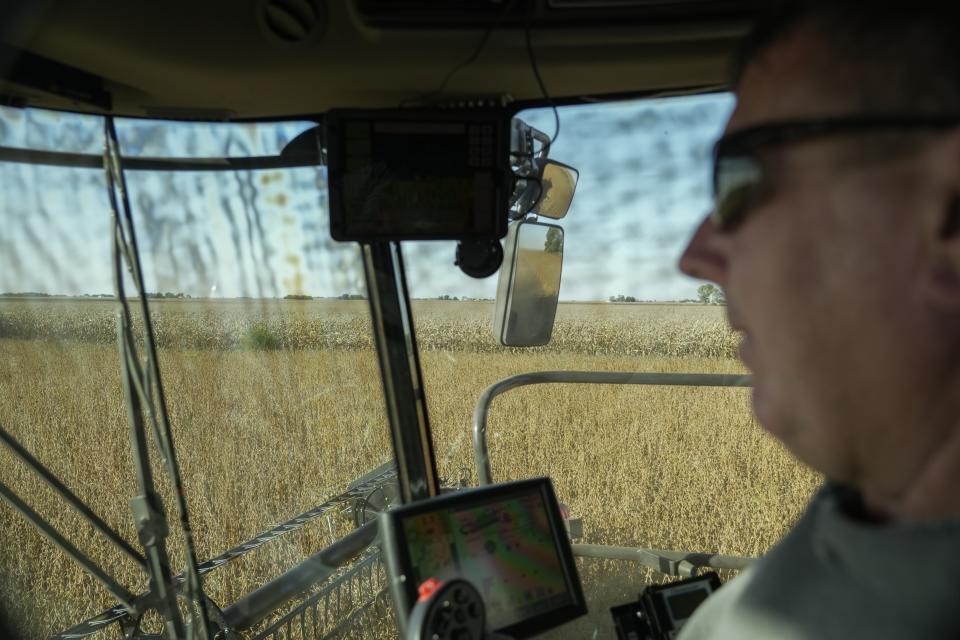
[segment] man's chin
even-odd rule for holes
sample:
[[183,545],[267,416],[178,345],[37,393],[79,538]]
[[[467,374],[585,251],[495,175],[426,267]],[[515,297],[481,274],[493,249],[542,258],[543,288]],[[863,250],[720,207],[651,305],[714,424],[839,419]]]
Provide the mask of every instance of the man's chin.
[[855,479],[848,461],[838,455],[838,443],[824,438],[824,422],[811,422],[808,417],[804,419],[797,415],[796,410],[789,410],[786,404],[776,402],[767,389],[761,384],[757,386],[756,381],[752,391],[752,400],[755,417],[765,431],[780,442],[783,446],[798,462],[835,481],[842,482],[851,482]]

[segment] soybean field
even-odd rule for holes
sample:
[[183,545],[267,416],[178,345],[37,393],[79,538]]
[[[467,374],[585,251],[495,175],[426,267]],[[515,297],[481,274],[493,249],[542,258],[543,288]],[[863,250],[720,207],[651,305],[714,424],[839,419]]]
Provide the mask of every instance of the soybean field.
[[[362,300],[244,300],[155,300],[151,307],[163,381],[200,559],[210,557],[320,503],[392,455],[366,302]],[[747,389],[584,385],[540,385],[512,391],[495,401],[488,426],[495,480],[551,475],[561,499],[584,524],[583,542],[752,555],[763,554],[797,517],[820,478],[797,463],[754,422]],[[492,302],[435,300],[414,302],[414,315],[440,475],[450,485],[476,482],[470,431],[474,404],[486,386],[515,373],[548,370],[744,373],[736,355],[738,337],[728,329],[721,305],[561,303],[552,343],[529,349],[499,347],[491,333]],[[0,299],[0,424],[129,541],[137,543],[128,503],[135,486],[116,338],[116,303],[110,299]],[[114,604],[108,594],[6,505],[0,502],[0,607],[23,638],[41,638],[70,626]],[[322,518],[207,575],[204,586],[214,603],[229,604],[351,530],[349,518]],[[6,450],[0,450],[0,478],[134,593],[147,587],[135,564],[107,544]],[[580,569],[596,620],[608,618],[605,607],[627,601],[653,576],[638,567],[584,560]],[[371,616],[358,622],[355,637],[391,637],[389,616]],[[175,562],[182,562],[182,542],[175,531],[168,540]],[[121,637],[115,628],[101,637]]]

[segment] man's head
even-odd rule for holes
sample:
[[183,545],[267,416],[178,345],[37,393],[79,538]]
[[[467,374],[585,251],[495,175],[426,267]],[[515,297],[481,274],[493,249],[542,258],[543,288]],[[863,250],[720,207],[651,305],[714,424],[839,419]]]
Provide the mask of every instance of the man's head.
[[[735,83],[738,101],[725,133],[743,140],[717,149],[740,157],[718,157],[719,183],[736,182],[739,170],[752,188],[725,202],[724,214],[733,227],[721,230],[717,216],[701,224],[680,262],[685,273],[714,281],[725,289],[731,323],[744,332],[742,357],[754,374],[754,407],[760,422],[804,461],[834,479],[858,485],[879,501],[896,501],[960,427],[960,67],[960,27],[956,11],[936,9],[926,3],[865,3],[843,1],[798,3],[762,25],[746,45]],[[769,125],[765,133],[754,135],[742,132]]]

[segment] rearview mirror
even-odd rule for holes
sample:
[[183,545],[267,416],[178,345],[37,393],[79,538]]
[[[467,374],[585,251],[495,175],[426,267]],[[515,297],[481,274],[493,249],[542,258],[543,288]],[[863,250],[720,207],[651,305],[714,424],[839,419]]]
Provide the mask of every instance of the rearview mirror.
[[505,244],[505,255],[499,278],[493,329],[494,334],[503,346],[538,346],[547,344],[551,338],[558,302],[561,279],[564,235],[562,228],[556,225],[525,221],[516,221],[510,224]]
[[566,214],[572,202],[578,181],[579,173],[577,169],[552,160],[547,160],[541,167],[539,179],[542,190],[541,196],[532,209],[532,213],[553,219],[562,219]]

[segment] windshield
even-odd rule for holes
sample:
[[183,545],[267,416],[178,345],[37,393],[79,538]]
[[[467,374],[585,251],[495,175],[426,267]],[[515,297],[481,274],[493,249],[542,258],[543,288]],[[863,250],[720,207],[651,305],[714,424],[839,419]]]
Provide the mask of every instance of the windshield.
[[[349,532],[357,523],[355,496],[346,495],[353,481],[392,458],[358,248],[329,239],[324,167],[310,166],[239,171],[127,170],[125,178],[169,418],[206,593],[222,609]],[[0,425],[126,541],[139,548],[129,502],[138,492],[118,342],[118,319],[125,315],[116,298],[113,215],[103,168],[104,124],[103,118],[7,108],[0,110],[0,147],[91,154],[92,169],[3,162],[0,168]],[[0,609],[13,624],[16,637],[41,638],[75,625],[117,604],[117,599],[38,533],[6,502],[0,504]],[[116,120],[120,149],[125,158],[277,157],[293,137],[316,126],[313,122],[238,125]],[[146,573],[59,498],[6,447],[0,447],[0,480],[124,588],[137,595],[147,589]],[[165,504],[171,573],[181,573],[187,560],[174,493],[148,424],[147,442],[155,485]],[[119,271],[130,311],[135,356],[146,372],[148,351],[137,283],[127,261]],[[342,621],[368,594],[355,590],[332,605],[324,599],[310,611],[314,627]],[[158,620],[147,616],[145,630],[158,630]]]
[[[738,338],[727,325],[723,292],[712,285],[683,276],[676,266],[685,243],[710,207],[710,152],[734,103],[730,94],[711,94],[559,108],[560,135],[550,149],[550,157],[580,170],[572,208],[558,224],[564,228],[562,285],[556,323],[550,344],[538,348],[500,347],[490,330],[497,280],[476,280],[435,266],[453,257],[453,247],[434,244],[410,246],[406,253],[422,357],[429,408],[441,475],[471,483],[477,480],[471,434],[475,402],[490,384],[520,373],[553,370],[729,374],[747,373],[737,356]],[[820,479],[791,459],[753,420],[748,389],[666,385],[539,384],[509,391],[493,401],[486,427],[493,481],[550,475],[560,498],[583,529],[573,543],[706,552],[748,557],[762,555],[796,518]],[[550,637],[616,637],[608,608],[634,600],[645,584],[666,579],[636,563],[580,557],[578,561],[591,613],[588,618],[557,629]],[[549,135],[555,132],[554,112],[547,108],[520,112],[517,117]]]
[[[198,124],[117,119],[119,149],[132,167],[124,173],[162,384],[206,594],[223,610],[340,538],[398,499],[392,476],[392,455],[359,250],[329,239],[325,168],[277,161],[288,144],[316,123]],[[469,279],[454,264],[454,242],[404,243],[403,248],[439,473],[446,489],[477,484],[472,422],[478,397],[498,380],[533,371],[744,374],[719,288],[681,276],[675,266],[682,247],[710,205],[709,152],[733,104],[731,95],[713,94],[559,108],[561,129],[549,156],[580,170],[576,196],[562,226],[563,272],[556,326],[549,345],[532,348],[502,347],[491,332],[497,278]],[[130,502],[139,492],[124,389],[130,354],[149,371],[149,347],[136,274],[128,262],[131,237],[118,238],[103,160],[103,118],[4,108],[0,113],[0,147],[87,154],[86,168],[0,162],[0,425],[123,538],[137,547]],[[759,556],[793,523],[819,478],[796,464],[757,426],[750,412],[749,389],[720,386],[564,383],[519,387],[493,399],[486,428],[493,481],[549,475],[569,513],[574,544]],[[7,502],[0,502],[0,549],[0,603],[20,636],[41,638],[64,630],[115,606],[118,599],[30,526]],[[352,626],[366,637],[396,637],[380,559],[371,547],[352,564],[269,615],[242,617],[251,637],[317,637]],[[68,506],[8,447],[0,447],[0,481],[134,595],[147,589],[145,573]],[[644,585],[666,579],[637,563],[578,556],[590,614],[549,637],[614,637],[608,608],[634,599]],[[147,437],[154,480],[165,505],[171,573],[183,571],[188,559],[162,449]],[[136,159],[263,158],[266,165],[250,170],[136,169]],[[537,108],[516,116],[549,135],[555,131],[553,110]],[[130,341],[117,340],[124,321],[132,327]],[[116,298],[118,273],[126,306]]]

